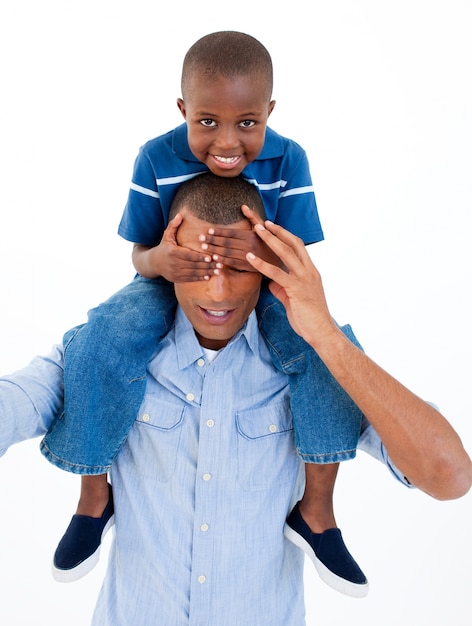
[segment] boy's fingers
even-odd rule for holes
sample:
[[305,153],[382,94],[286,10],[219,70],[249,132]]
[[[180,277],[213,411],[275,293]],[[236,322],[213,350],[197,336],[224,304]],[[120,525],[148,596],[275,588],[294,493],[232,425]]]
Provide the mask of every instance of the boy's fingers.
[[178,213],[174,217],[168,224],[167,228],[165,230],[164,235],[166,238],[176,242],[176,235],[177,231],[183,220],[182,214]]
[[217,229],[211,228],[207,234],[200,234],[199,239],[202,245],[207,244],[223,248],[232,249],[242,249],[245,245],[247,248],[248,242],[252,240],[253,235],[252,231],[245,231],[233,229]]

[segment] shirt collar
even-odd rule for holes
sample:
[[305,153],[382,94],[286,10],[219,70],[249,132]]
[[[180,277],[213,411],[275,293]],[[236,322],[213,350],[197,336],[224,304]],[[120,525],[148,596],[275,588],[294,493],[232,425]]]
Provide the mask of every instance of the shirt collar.
[[[184,369],[203,356],[203,350],[197,339],[194,330],[182,309],[178,305],[175,320],[174,332],[178,366],[179,369]],[[259,332],[256,314],[253,310],[245,324],[228,343],[228,346],[243,338],[253,353],[257,355],[259,352]]]
[[[263,148],[256,160],[261,160],[273,158],[277,158],[283,155],[284,151],[284,143],[283,138],[267,126],[265,141]],[[172,149],[179,157],[187,161],[200,162],[193,154],[189,148],[187,136],[187,124],[183,123],[174,130],[172,142]]]
[[191,151],[188,144],[187,133],[187,125],[188,124],[184,123],[174,129],[172,140],[172,148],[176,155],[182,159],[187,161],[191,161],[200,163],[200,160],[195,157]]

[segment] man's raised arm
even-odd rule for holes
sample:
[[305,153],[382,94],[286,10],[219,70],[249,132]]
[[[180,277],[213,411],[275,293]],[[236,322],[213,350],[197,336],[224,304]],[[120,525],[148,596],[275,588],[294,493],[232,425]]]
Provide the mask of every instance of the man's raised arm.
[[392,461],[412,484],[437,499],[453,499],[465,495],[472,485],[472,463],[459,437],[450,424],[437,410],[414,394],[380,367],[347,339],[337,326],[329,312],[320,275],[313,263],[302,241],[281,227],[269,222],[255,225],[254,230],[282,261],[285,269],[269,264],[250,252],[246,258],[252,266],[270,279],[270,290],[285,306],[288,318],[294,330],[314,348],[334,377],[359,407],[379,435]]

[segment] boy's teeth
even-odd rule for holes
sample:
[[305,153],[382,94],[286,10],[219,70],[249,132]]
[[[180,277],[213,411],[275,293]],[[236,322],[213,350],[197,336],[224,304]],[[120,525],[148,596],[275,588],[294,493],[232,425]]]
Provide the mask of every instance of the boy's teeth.
[[228,163],[232,163],[236,161],[238,157],[229,157],[215,156],[215,158],[223,163],[230,164]]
[[226,314],[228,312],[224,310],[222,311],[207,310],[207,311],[210,315],[217,316],[222,316]]

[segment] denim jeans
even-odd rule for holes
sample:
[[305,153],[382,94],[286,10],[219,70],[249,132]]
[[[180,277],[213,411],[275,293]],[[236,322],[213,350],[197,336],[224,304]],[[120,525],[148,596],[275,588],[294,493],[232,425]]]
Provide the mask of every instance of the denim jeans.
[[139,276],[104,303],[88,312],[88,322],[67,332],[64,337],[64,409],[53,423],[41,443],[41,451],[50,462],[64,470],[79,474],[101,474],[107,472],[133,424],[145,393],[147,370],[147,364],[157,349],[158,343],[174,323],[176,304],[173,285],[162,279],[145,279]]
[[[298,335],[294,332],[288,321],[284,306],[266,289],[262,289],[256,310],[258,317],[260,331],[268,346],[275,367],[289,376],[292,415],[294,427],[295,445],[300,456],[304,462],[322,464],[333,463],[351,459],[355,457],[361,427],[362,413],[352,400],[337,382],[314,350]],[[358,347],[362,349],[349,325],[340,327],[343,333]]]
[[[64,335],[64,406],[41,443],[41,452],[53,464],[62,469],[78,474],[100,474],[108,472],[135,419],[145,393],[148,362],[156,351],[159,340],[166,334],[174,322],[176,303],[173,285],[162,279],[137,278],[104,303],[89,312],[87,323],[70,330]],[[262,288],[257,310],[261,332],[269,348],[275,367],[289,376],[296,448],[304,462],[329,463],[350,459],[355,456],[362,414],[333,378],[311,347],[293,331],[287,319],[283,305],[271,295],[267,288]],[[349,326],[343,330],[352,341],[356,341]]]

